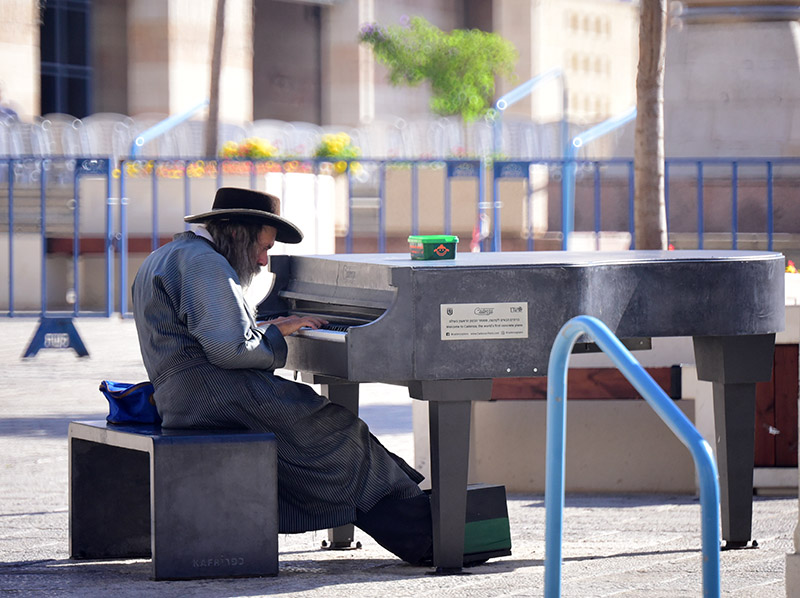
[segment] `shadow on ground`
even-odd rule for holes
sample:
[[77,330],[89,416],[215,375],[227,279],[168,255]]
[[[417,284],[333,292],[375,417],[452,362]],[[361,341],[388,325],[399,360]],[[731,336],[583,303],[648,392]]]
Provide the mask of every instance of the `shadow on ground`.
[[[286,559],[282,552],[278,577],[169,581],[154,581],[150,579],[151,567],[149,560],[89,560],[85,561],[66,559],[0,563],[0,586],[6,592],[23,594],[35,591],[57,591],[64,595],[101,595],[107,589],[115,588],[115,595],[135,595],[158,591],[161,597],[182,596],[251,596],[306,592],[343,584],[368,584],[417,580],[436,576],[432,569],[411,566],[395,559],[371,558],[330,558]],[[544,565],[542,560],[516,560],[504,559],[491,562],[465,571],[466,576],[514,571],[519,568]]]
[[85,414],[78,415],[7,418],[0,419],[0,436],[36,437],[66,438],[70,421],[80,420],[100,420],[105,419],[107,413]]

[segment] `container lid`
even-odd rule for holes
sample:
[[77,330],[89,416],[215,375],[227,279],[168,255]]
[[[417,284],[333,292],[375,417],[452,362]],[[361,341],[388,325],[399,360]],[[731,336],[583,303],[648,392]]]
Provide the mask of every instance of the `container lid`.
[[425,243],[458,243],[459,240],[457,236],[453,235],[410,235],[408,238],[408,242]]

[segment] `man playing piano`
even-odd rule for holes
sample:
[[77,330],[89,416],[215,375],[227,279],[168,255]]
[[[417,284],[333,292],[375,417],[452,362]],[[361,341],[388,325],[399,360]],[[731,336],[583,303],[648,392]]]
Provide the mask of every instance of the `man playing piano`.
[[186,217],[185,221],[202,225],[194,232],[184,232],[146,258],[133,282],[133,310],[144,364],[155,389],[154,397],[165,428],[243,428],[274,433],[277,440],[279,490],[279,526],[282,533],[297,533],[354,523],[387,549],[409,563],[430,562],[432,546],[430,499],[417,486],[423,477],[400,458],[386,450],[355,415],[315,393],[311,387],[275,375],[274,370],[285,365],[287,347],[284,337],[303,327],[318,328],[326,323],[320,318],[291,316],[272,320],[262,327],[254,321],[254,306],[247,305],[242,291],[268,262],[268,253],[275,241],[297,243],[303,239],[300,229],[279,215],[279,199],[268,194],[237,188],[220,188],[209,212]]

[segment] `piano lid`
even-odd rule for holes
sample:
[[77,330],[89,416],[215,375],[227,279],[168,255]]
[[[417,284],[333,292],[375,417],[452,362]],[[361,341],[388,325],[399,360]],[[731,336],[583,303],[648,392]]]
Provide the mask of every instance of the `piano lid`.
[[[767,259],[783,259],[783,255],[775,252],[731,250],[687,250],[671,251],[649,250],[630,250],[611,252],[533,251],[459,253],[455,260],[412,260],[408,254],[339,254],[320,256],[295,256],[298,261],[298,276],[302,277],[306,268],[311,268],[311,264],[303,264],[304,258],[342,264],[345,272],[349,269],[362,272],[369,278],[366,268],[385,268],[442,269],[458,268],[559,267],[587,267],[664,262],[678,263],[729,261],[737,262],[760,261]],[[328,278],[336,277],[329,267],[325,267],[328,272]]]

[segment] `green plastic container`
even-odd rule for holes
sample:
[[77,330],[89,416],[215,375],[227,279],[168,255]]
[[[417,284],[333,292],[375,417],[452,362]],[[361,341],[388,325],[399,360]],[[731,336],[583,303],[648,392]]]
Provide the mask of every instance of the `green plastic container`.
[[412,235],[408,237],[411,259],[430,260],[455,259],[456,255],[456,246],[459,240],[457,236],[451,235]]

